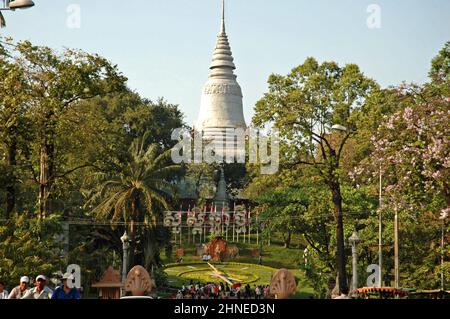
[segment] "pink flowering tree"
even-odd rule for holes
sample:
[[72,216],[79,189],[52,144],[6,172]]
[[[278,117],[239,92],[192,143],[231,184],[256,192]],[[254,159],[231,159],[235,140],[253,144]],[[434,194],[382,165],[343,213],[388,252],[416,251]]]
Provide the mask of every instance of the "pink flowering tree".
[[[381,118],[376,133],[372,135],[370,157],[363,160],[350,174],[351,179],[357,181],[368,172],[372,172],[371,181],[376,180],[381,170],[383,176],[385,197],[391,198],[392,204],[400,204],[421,211],[432,208],[438,210],[450,207],[450,187],[449,183],[450,149],[450,45],[450,41],[444,47],[438,56],[433,60],[430,75],[431,82],[422,86],[412,85],[402,85],[396,89],[396,99],[397,106],[395,111]],[[429,207],[432,202],[434,207]],[[400,198],[402,203],[398,203]]]
[[[403,85],[397,89],[395,98],[397,105],[394,112],[380,118],[380,124],[371,139],[370,156],[364,159],[349,174],[356,184],[368,184],[377,190],[379,173],[382,174],[385,221],[386,232],[382,235],[387,243],[392,241],[392,222],[390,214],[396,209],[401,215],[400,246],[401,272],[405,274],[405,283],[428,288],[436,288],[441,270],[440,257],[444,253],[447,261],[450,252],[447,247],[442,252],[440,230],[442,221],[440,217],[450,210],[450,75],[450,41],[433,61],[430,73],[431,82],[421,86],[413,85]],[[445,278],[450,278],[450,262],[445,262],[443,267],[446,274]],[[443,241],[448,243],[448,237]]]
[[[447,245],[442,252],[440,231],[442,220],[438,220],[444,211],[448,211],[450,206],[449,172],[450,164],[450,125],[450,111],[447,100],[437,96],[428,96],[427,88],[409,87],[399,89],[399,94],[408,101],[408,106],[401,108],[392,115],[385,117],[372,139],[372,151],[369,159],[352,171],[351,176],[359,185],[372,185],[373,189],[377,189],[380,170],[382,175],[384,205],[382,205],[384,226],[383,240],[386,245],[384,266],[387,270],[392,269],[393,249],[390,245],[393,241],[393,211],[398,210],[400,218],[400,271],[403,276],[401,280],[401,285],[432,289],[439,287],[441,270],[445,273],[444,278],[450,278],[450,265],[448,261],[440,263],[441,254],[445,254],[447,261],[450,252]],[[372,232],[372,237],[377,238],[376,232]],[[448,235],[443,241],[448,243]]]
[[[373,138],[374,149],[372,162],[375,166],[380,168],[388,184],[385,189],[388,198],[396,199],[401,198],[408,203],[410,207],[421,210],[425,209],[431,202],[443,208],[450,206],[450,197],[449,178],[450,158],[449,154],[450,146],[449,142],[450,132],[449,122],[450,118],[450,111],[447,102],[430,98],[405,108],[386,118],[384,123],[380,125],[377,133]],[[416,92],[414,87],[403,89],[408,92],[404,94],[421,94]],[[378,169],[373,173],[378,174]]]

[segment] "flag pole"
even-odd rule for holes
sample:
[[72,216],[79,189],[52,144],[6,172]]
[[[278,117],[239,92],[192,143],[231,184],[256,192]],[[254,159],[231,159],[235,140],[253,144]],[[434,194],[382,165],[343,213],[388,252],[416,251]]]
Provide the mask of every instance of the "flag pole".
[[180,211],[181,217],[180,234],[179,239],[180,245],[180,249],[182,246],[182,215]]
[[246,243],[246,236],[248,223],[247,218],[248,220],[248,214],[246,210],[245,212],[244,223],[245,227],[244,225],[243,239],[243,243]]
[[223,201],[222,205],[221,220],[221,235],[223,238],[224,230],[224,214],[225,204]]
[[236,204],[234,201],[234,208],[232,220],[232,230],[233,244],[235,241],[235,218],[236,208]]
[[226,218],[227,218],[227,222],[225,226],[226,228],[226,240],[228,243],[228,231],[229,227],[230,217],[229,211],[226,213],[228,214]]
[[186,219],[186,223],[188,227],[188,243],[189,245],[191,241],[190,234],[190,226],[187,222],[187,220],[189,217],[190,208],[190,204],[189,203],[188,213],[187,211]]
[[[216,225],[217,209],[217,205],[214,205],[214,221],[213,219],[214,228],[213,226],[214,238],[216,235]],[[219,230],[220,232],[220,227]]]
[[173,228],[174,238],[175,243],[176,245],[178,241],[177,238],[177,231],[176,233],[175,228]]
[[249,208],[248,219],[248,225],[249,229],[248,236],[248,244],[251,244],[251,211]]
[[181,210],[180,213],[180,219],[181,223],[180,228],[180,234],[179,238],[180,244],[180,249],[182,246],[182,231],[183,219],[183,215]]
[[194,223],[191,227],[190,225],[191,230],[191,234],[194,246],[195,246],[195,235],[193,231],[193,226],[195,226],[196,216],[195,217],[196,213],[195,215],[196,209],[196,205],[194,205],[194,210],[193,219]]
[[[203,243],[206,243],[206,229],[207,213],[207,205],[205,202],[204,213],[203,229]],[[202,241],[201,238],[202,236],[200,236],[200,241]]]
[[257,244],[259,247],[259,225],[258,214],[256,217],[256,223],[257,239]]

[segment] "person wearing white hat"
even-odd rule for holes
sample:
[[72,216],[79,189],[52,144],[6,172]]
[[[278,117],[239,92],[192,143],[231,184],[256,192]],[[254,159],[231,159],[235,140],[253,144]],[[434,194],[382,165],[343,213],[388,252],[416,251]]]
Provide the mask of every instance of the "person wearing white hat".
[[63,284],[62,286],[58,286],[53,293],[51,299],[63,300],[67,300],[80,299],[80,294],[78,290],[74,287],[73,288],[69,287],[69,280],[73,280],[73,276],[69,273],[65,273],[62,278],[62,282]]
[[29,277],[25,276],[23,276],[20,278],[20,282],[18,287],[17,285],[10,293],[8,297],[8,299],[21,299],[25,294],[28,291]]
[[49,288],[46,286],[47,280],[46,276],[40,275],[36,277],[35,287],[27,291],[26,294],[20,299],[51,299],[51,298],[53,291]]

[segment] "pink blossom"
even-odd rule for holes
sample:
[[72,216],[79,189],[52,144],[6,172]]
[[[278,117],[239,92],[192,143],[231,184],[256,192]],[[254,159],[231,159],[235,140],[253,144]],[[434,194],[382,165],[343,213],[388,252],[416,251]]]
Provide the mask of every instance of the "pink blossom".
[[386,126],[388,129],[393,130],[395,129],[393,121],[393,118],[391,118],[388,122]]
[[441,172],[439,171],[437,171],[432,174],[432,178],[437,179],[439,179],[441,176]]
[[406,122],[408,122],[412,121],[413,113],[413,109],[410,107],[406,107],[408,108],[405,108],[403,117]]

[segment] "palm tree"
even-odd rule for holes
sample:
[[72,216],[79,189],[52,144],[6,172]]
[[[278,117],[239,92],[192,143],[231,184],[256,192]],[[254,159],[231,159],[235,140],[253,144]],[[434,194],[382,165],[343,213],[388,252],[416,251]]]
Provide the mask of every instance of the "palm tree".
[[[130,248],[130,266],[138,264],[147,267],[154,262],[153,258],[158,251],[155,235],[161,210],[169,210],[169,201],[173,195],[173,186],[172,182],[181,168],[179,165],[174,165],[170,156],[170,150],[162,152],[156,143],[146,147],[147,133],[144,136],[136,139],[130,147],[129,161],[123,166],[115,176],[100,174],[102,181],[87,204],[98,204],[91,212],[99,219],[110,219],[114,222],[123,220],[129,226]],[[146,227],[138,227],[142,224]]]

